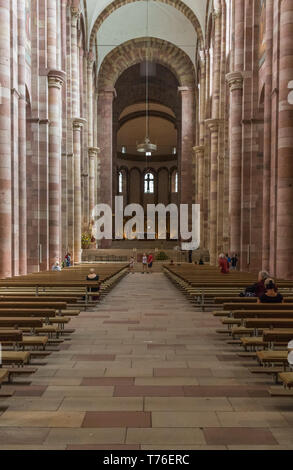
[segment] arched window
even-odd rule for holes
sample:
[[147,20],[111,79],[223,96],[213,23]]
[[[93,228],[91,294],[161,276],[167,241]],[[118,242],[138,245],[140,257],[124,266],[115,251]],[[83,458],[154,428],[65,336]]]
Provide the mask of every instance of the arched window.
[[120,171],[118,175],[118,190],[119,194],[122,194],[123,192],[123,173]]
[[172,172],[171,187],[171,192],[174,193],[178,193],[178,171],[176,170]]
[[147,172],[144,177],[144,193],[153,194],[154,192],[154,177],[153,173]]

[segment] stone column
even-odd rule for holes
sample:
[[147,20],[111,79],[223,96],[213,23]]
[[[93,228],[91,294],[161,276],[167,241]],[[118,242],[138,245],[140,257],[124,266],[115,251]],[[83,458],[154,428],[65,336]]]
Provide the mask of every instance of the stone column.
[[26,174],[26,105],[25,72],[25,0],[17,1],[18,11],[18,80],[20,96],[18,107],[18,141],[19,163],[19,274],[24,276],[27,272],[27,211]]
[[0,17],[1,30],[0,35],[0,82],[1,86],[0,91],[0,181],[0,257],[1,261],[0,266],[0,278],[10,276],[12,267],[11,259],[12,249],[11,241],[12,235],[12,226],[11,209],[12,207],[11,194],[11,110],[10,105],[11,101],[10,78],[10,0],[1,0]]
[[85,120],[81,118],[73,118],[73,142],[74,164],[74,251],[73,255],[75,264],[81,262],[81,237],[82,219],[81,196],[81,130],[85,121]]
[[179,87],[178,90],[181,95],[182,109],[181,132],[181,185],[180,183],[181,191],[181,204],[192,204],[192,200],[194,189],[192,186],[192,158],[194,142],[194,89],[189,87]]
[[204,207],[203,208],[204,193],[204,146],[198,146],[193,149],[195,153],[196,158],[197,172],[197,192],[198,198],[196,202],[201,205],[200,206],[200,220],[201,228],[200,226],[201,242],[201,248],[203,248],[203,221]]
[[242,103],[243,81],[243,75],[239,72],[233,72],[225,75],[229,85],[231,94],[230,95],[230,188],[229,193],[230,197],[229,206],[231,231],[230,234],[230,250],[232,254],[235,253],[240,254],[241,240],[241,166],[242,144]]
[[212,265],[216,265],[218,257],[217,248],[217,204],[218,182],[218,153],[219,137],[219,133],[221,122],[219,119],[208,119],[206,122],[210,131],[211,135],[211,143],[210,186],[210,207],[209,220],[210,232],[209,241],[210,263]]
[[[62,88],[62,147],[61,170],[61,188],[62,196],[61,219],[62,246],[61,250],[63,258],[68,246],[68,216],[67,195],[68,191],[67,168],[67,154],[68,150],[67,143],[67,131],[68,125],[67,118],[68,114],[67,89],[68,82],[66,80]],[[61,69],[67,72],[67,4],[67,0],[61,0],[60,22],[61,26]]]
[[67,243],[66,251],[68,250],[73,257],[74,249],[74,160],[74,156],[72,152],[67,155],[67,163],[66,167],[67,171],[67,204],[68,220],[67,239]]
[[95,206],[95,193],[96,181],[95,183],[96,175],[96,168],[97,164],[96,161],[98,154],[100,151],[100,149],[95,147],[90,147],[89,149],[88,147],[89,165],[89,220],[90,218],[89,223],[92,219],[92,213]]
[[[101,158],[102,162],[100,174],[100,202],[106,204],[112,207],[113,181],[112,180],[113,156],[113,150],[112,146],[113,142],[112,132],[113,126],[112,127],[113,111],[113,98],[116,97],[116,92],[114,88],[104,90],[99,93],[98,102],[98,143],[101,150]],[[102,240],[100,245],[104,248],[111,246],[111,240]]]
[[93,62],[94,64],[93,55],[91,52],[88,54],[87,63],[87,79],[88,83],[87,87],[88,95],[88,104],[87,102],[88,108],[88,144],[89,148],[93,147]]
[[48,76],[49,98],[49,119],[50,123],[49,134],[49,259],[50,267],[61,255],[61,141],[62,137],[61,114],[61,89],[65,79],[65,73],[61,71],[53,71],[49,72]]
[[277,271],[276,276],[287,279],[293,279],[293,215],[292,211],[293,191],[293,163],[292,159],[293,149],[293,105],[289,104],[288,97],[289,94],[288,85],[293,78],[293,5],[291,0],[282,0],[280,14],[280,64],[279,87],[279,128],[278,151],[278,177],[277,182],[278,186],[277,205]]
[[71,74],[72,80],[71,78],[72,92],[72,113],[73,117],[80,115],[80,107],[79,84],[79,77],[78,66],[79,62],[78,57],[78,51],[77,24],[80,14],[79,9],[75,7],[71,7]]

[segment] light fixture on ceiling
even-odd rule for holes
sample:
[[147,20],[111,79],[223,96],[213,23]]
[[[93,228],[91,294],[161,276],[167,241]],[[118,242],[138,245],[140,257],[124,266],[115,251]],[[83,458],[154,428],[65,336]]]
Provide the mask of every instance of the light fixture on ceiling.
[[146,59],[146,134],[145,138],[143,142],[137,145],[137,151],[140,153],[144,153],[146,157],[151,156],[153,152],[157,152],[157,145],[152,143],[149,134],[149,51],[150,47],[149,40],[149,0],[147,0],[147,36]]

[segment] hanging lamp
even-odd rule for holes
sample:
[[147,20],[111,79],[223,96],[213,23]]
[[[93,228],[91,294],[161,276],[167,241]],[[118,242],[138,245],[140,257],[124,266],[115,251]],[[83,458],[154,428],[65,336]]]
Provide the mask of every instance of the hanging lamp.
[[147,36],[146,59],[146,133],[145,138],[143,142],[137,145],[137,151],[140,153],[144,153],[147,157],[152,155],[152,153],[157,151],[157,145],[152,143],[149,134],[149,61],[148,63],[149,55],[149,49],[150,45],[149,36],[149,0],[147,0]]

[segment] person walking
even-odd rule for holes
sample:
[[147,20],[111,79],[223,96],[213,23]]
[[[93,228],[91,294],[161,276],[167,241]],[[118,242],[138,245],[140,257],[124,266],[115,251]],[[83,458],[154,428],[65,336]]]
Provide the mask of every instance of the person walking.
[[133,256],[131,256],[129,262],[129,273],[135,274],[134,273],[134,267],[135,261]]
[[71,265],[71,255],[68,251],[65,256],[65,263],[66,267],[70,267]]
[[148,261],[148,272],[152,273],[153,259],[153,255],[150,253],[148,256],[147,263]]
[[192,250],[189,250],[188,253],[188,262],[191,263],[192,263]]
[[221,273],[226,274],[230,273],[229,272],[229,265],[226,257],[225,254],[220,254],[219,259],[219,266],[221,269]]
[[142,273],[143,275],[146,271],[147,273],[147,257],[146,253],[144,253],[142,259]]
[[232,270],[236,270],[237,268],[238,258],[236,253],[235,252],[231,259],[231,268]]

